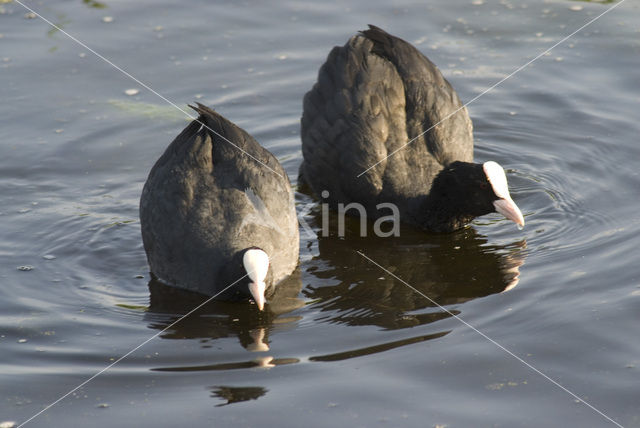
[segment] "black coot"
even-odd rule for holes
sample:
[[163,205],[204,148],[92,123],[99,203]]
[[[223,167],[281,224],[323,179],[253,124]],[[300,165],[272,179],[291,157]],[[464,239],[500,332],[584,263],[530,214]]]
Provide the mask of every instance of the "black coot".
[[199,104],[194,108],[199,114],[199,118],[188,125],[169,146],[150,171],[141,196],[140,205],[141,230],[144,246],[152,273],[164,283],[212,296],[236,281],[239,281],[219,297],[228,300],[253,298],[260,309],[276,284],[291,273],[298,263],[299,235],[293,193],[286,173],[275,157],[246,132],[207,107]]
[[301,128],[303,160],[300,170],[300,178],[318,196],[322,195],[331,206],[356,202],[362,204],[370,217],[386,216],[390,212],[377,209],[380,203],[392,203],[397,206],[402,221],[433,231],[452,231],[463,226],[475,217],[494,212],[499,212],[520,226],[524,225],[523,216],[509,194],[504,170],[495,162],[473,163],[473,141],[471,120],[456,93],[434,64],[409,43],[373,26],[354,36],[342,47],[335,47],[320,70],[317,83],[305,96]]

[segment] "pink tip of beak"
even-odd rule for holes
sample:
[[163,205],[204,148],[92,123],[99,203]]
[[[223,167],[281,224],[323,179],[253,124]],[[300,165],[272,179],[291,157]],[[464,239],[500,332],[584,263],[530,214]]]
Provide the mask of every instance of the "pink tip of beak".
[[249,285],[249,289],[254,300],[259,310],[263,310],[265,302],[265,298],[264,296],[266,285],[264,282],[251,282]]
[[522,213],[513,200],[509,199],[501,198],[501,199],[494,201],[493,204],[497,212],[501,214],[506,218],[516,223],[520,228],[524,227],[525,222]]

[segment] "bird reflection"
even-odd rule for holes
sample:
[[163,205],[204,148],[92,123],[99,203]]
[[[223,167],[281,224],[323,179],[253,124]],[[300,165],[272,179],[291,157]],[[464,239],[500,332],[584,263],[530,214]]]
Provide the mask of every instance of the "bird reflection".
[[[287,317],[286,314],[304,305],[303,301],[298,297],[301,289],[300,271],[295,271],[290,277],[278,284],[274,294],[269,297],[269,302],[264,311],[258,311],[254,304],[233,302],[225,302],[213,301],[206,304],[188,316],[184,317],[191,310],[206,301],[209,297],[165,285],[153,278],[149,283],[150,297],[149,310],[146,315],[150,328],[162,330],[170,326],[160,337],[167,339],[202,339],[203,347],[209,347],[211,342],[221,338],[237,337],[244,348],[252,352],[265,352],[269,350],[269,334],[275,320],[281,325],[298,320],[300,317],[291,316]],[[177,324],[170,325],[183,317]]]
[[254,342],[246,347],[248,351],[255,352],[265,352],[270,349],[268,345],[265,341],[266,329],[262,327],[249,331],[249,334]]
[[268,390],[262,387],[241,387],[219,386],[210,387],[212,398],[219,398],[226,401],[226,403],[219,404],[215,407],[220,407],[235,403],[252,400],[255,400],[265,395]]
[[[304,296],[315,301],[315,306],[327,313],[331,321],[352,325],[376,325],[390,330],[406,328],[430,323],[452,316],[453,310],[445,311],[440,306],[456,305],[480,297],[513,289],[519,281],[519,267],[524,263],[526,242],[522,240],[506,246],[489,245],[486,238],[479,234],[471,227],[450,234],[430,234],[402,225],[400,236],[391,239],[372,236],[371,229],[365,238],[359,237],[359,219],[346,217],[345,237],[338,236],[334,233],[337,229],[331,222],[329,237],[318,233],[318,254],[306,265],[305,282],[310,284],[303,290]],[[320,220],[316,214],[310,222],[317,226]],[[388,270],[392,275],[366,259],[368,258]],[[392,276],[394,275],[414,287],[416,291]]]
[[218,363],[201,365],[187,366],[153,367],[150,371],[167,372],[190,372],[213,371],[224,371],[246,369],[270,369],[277,366],[299,363],[301,359],[295,358],[275,358],[271,356],[263,356],[247,361],[224,363]]

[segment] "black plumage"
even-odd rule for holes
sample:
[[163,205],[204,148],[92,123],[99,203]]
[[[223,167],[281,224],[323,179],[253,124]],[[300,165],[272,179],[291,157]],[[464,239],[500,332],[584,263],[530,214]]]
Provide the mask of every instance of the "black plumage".
[[[409,43],[374,26],[350,38],[344,46],[333,48],[319,72],[317,82],[304,98],[301,126],[303,161],[300,170],[300,178],[319,197],[323,191],[329,191],[326,200],[332,207],[353,202],[362,204],[370,217],[387,215],[388,211],[378,212],[376,205],[390,201],[398,207],[402,221],[418,225],[431,231],[450,231],[461,227],[474,217],[496,211],[493,202],[499,198],[495,193],[482,191],[489,184],[481,164],[473,164],[473,147],[472,124],[467,112],[455,91],[434,64]],[[478,185],[483,189],[467,188]]]
[[[256,247],[265,251],[271,261],[266,281],[269,288],[290,274],[297,266],[299,246],[298,226],[292,190],[286,173],[275,157],[247,133],[211,109],[199,104],[194,108],[199,114],[199,118],[191,122],[168,147],[150,171],[141,196],[140,205],[140,216],[143,241],[152,273],[164,283],[208,295],[214,295],[247,273],[242,264],[242,257],[247,249]],[[221,297],[230,299],[250,296],[247,286],[250,279],[246,278]]]

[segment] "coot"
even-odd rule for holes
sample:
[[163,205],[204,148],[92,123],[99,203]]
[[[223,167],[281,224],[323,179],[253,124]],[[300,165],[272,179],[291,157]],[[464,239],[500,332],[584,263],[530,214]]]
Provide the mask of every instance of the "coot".
[[232,284],[219,298],[229,300],[253,298],[260,309],[276,284],[294,270],[298,262],[299,236],[293,193],[286,173],[275,157],[246,132],[206,106],[199,104],[194,108],[199,114],[199,118],[191,122],[168,147],[152,168],[143,189],[140,202],[140,217],[143,242],[152,273],[163,283],[212,296],[216,295]]
[[393,203],[398,209],[401,221],[414,224],[431,231],[452,231],[464,226],[475,217],[497,211],[521,227],[525,224],[522,214],[510,196],[504,171],[496,162],[473,163],[473,141],[471,120],[456,93],[434,64],[409,43],[372,25],[368,29],[354,36],[342,47],[335,47],[320,70],[317,82],[305,96],[301,128],[303,160],[300,170],[300,179],[334,208],[341,204],[358,203],[364,206],[368,216],[375,218],[390,213],[377,207],[382,203]]

